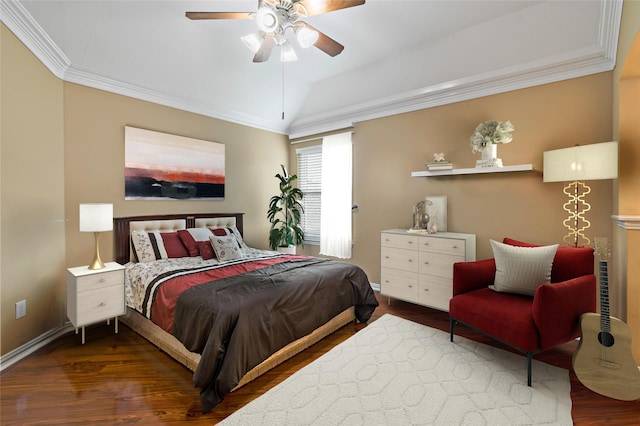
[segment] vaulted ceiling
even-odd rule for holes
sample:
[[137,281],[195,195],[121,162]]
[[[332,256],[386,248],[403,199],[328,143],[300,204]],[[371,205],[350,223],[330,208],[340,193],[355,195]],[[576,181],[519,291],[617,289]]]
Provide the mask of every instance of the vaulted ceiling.
[[304,20],[346,47],[339,56],[330,57],[318,49],[296,49],[299,61],[282,64],[275,55],[265,63],[252,63],[252,55],[239,38],[257,30],[255,20],[196,21],[185,18],[186,11],[257,11],[258,0],[211,1],[158,0],[136,1],[90,0],[1,1],[0,18],[56,76],[69,81],[250,126],[298,137],[344,127],[365,120],[605,71],[614,68],[622,0],[489,1],[485,0],[367,0],[364,5],[310,17]]

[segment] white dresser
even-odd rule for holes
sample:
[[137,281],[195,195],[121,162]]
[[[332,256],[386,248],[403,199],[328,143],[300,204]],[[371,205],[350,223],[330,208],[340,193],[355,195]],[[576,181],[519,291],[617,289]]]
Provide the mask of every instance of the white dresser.
[[69,268],[67,274],[67,315],[78,333],[78,327],[82,328],[82,344],[85,344],[85,325],[105,320],[109,323],[109,318],[115,318],[115,332],[118,333],[118,321],[117,317],[125,313],[124,276],[124,266],[114,262],[107,262],[104,269],[96,270],[91,270],[86,266]]
[[453,266],[454,262],[475,261],[476,245],[476,235],[470,234],[443,232],[434,234],[418,233],[411,233],[404,229],[392,229],[381,232],[381,294],[406,301],[442,310],[448,311],[449,301],[452,296],[452,278]]

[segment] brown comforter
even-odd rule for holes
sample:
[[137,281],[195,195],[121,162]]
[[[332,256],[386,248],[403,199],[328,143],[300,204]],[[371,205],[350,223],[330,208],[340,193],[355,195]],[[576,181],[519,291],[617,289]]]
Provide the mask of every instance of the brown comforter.
[[173,333],[190,351],[201,353],[202,357],[194,376],[194,384],[201,389],[202,410],[208,412],[223,400],[246,373],[274,353],[291,342],[309,333],[349,307],[354,306],[357,319],[365,323],[370,317],[378,304],[365,273],[356,265],[324,259],[293,256],[285,261],[235,275],[213,280],[184,290],[177,299],[173,321]]

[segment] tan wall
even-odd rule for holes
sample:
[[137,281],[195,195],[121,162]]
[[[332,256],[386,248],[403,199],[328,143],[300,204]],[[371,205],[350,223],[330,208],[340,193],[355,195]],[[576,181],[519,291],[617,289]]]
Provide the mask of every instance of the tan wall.
[[[94,235],[78,231],[78,204],[89,202],[108,202],[114,204],[114,216],[125,216],[145,214],[208,212],[243,212],[247,244],[267,249],[269,224],[266,218],[268,200],[277,190],[277,180],[266,178],[276,175],[280,164],[288,162],[288,150],[285,136],[223,121],[70,83],[65,83],[65,165],[66,205],[68,224],[66,232],[67,246],[67,264],[73,266],[88,264],[92,258]],[[124,129],[126,125],[183,136],[224,143],[226,165],[225,200],[215,201],[124,201]],[[113,259],[113,234],[101,238],[100,255],[105,262]]]
[[[65,248],[63,91],[63,83],[54,76],[24,47],[4,25],[0,25],[1,87],[2,95],[0,99],[1,139],[1,258],[0,262],[1,326],[0,350],[3,355],[13,349],[62,324],[65,320]],[[24,298],[27,302],[27,317],[15,320],[15,303]]]
[[[93,234],[78,231],[78,204],[86,202],[113,202],[115,216],[164,213],[207,212],[244,212],[246,239],[251,246],[267,248],[269,226],[266,216],[268,200],[278,189],[276,179],[270,179],[288,159],[288,144],[285,136],[227,122],[62,81],[51,74],[6,27],[2,24],[2,238],[1,263],[2,324],[1,347],[2,355],[66,323],[66,267],[87,265],[92,260]],[[124,129],[126,125],[224,143],[226,151],[226,198],[219,201],[124,201]],[[104,261],[113,260],[113,232],[101,236],[101,256]],[[27,317],[14,320],[15,301],[27,299]]]
[[[541,174],[543,150],[608,141],[612,138],[611,104],[612,100],[612,72],[595,75],[375,120],[358,123],[354,135],[354,203],[360,207],[354,215],[354,244],[352,261],[363,267],[373,282],[379,282],[379,231],[390,228],[407,228],[411,226],[412,206],[427,195],[446,195],[448,199],[448,231],[477,234],[477,259],[492,257],[489,239],[501,240],[505,236],[541,244],[561,242],[565,231],[561,221],[567,216],[562,207],[566,199],[562,183],[543,183]],[[506,165],[532,164],[537,171],[500,174],[428,178],[411,178],[411,172],[425,169],[424,163],[432,160],[434,152],[443,152],[456,168],[473,167],[479,156],[471,153],[468,140],[476,125],[487,119],[510,120],[516,128],[513,143],[498,146],[498,155]],[[588,215],[593,224],[588,235],[611,238],[610,220],[612,201],[612,181],[592,181],[589,199],[594,209]],[[305,247],[306,252],[317,253],[317,247]],[[291,145],[290,152],[293,159],[297,145]]]
[[[640,120],[638,120],[640,108],[640,1],[624,1],[623,13],[619,38],[617,62],[614,77],[614,131],[620,142],[620,165],[619,188],[617,207],[619,215],[640,217],[640,153]],[[618,316],[627,322],[632,334],[632,350],[636,363],[640,364],[640,266],[638,262],[640,255],[640,229],[622,229],[615,232],[619,237],[615,247],[625,252],[614,252],[617,279],[616,284],[618,292],[611,295],[619,300],[622,305]]]

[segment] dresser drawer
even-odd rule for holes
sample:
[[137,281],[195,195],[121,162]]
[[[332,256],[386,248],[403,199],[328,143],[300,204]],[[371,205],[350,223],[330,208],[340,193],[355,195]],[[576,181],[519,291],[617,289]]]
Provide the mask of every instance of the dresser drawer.
[[420,237],[419,250],[421,251],[442,253],[443,254],[448,254],[465,257],[465,240],[433,237]]
[[464,261],[464,256],[457,256],[446,254],[427,252],[419,252],[419,273],[424,274],[437,276],[452,279],[453,263]]
[[80,276],[76,278],[76,284],[78,293],[88,291],[92,291],[106,287],[115,286],[121,286],[121,293],[123,290],[123,284],[124,276],[122,270],[115,270],[117,271],[112,271]]
[[387,247],[381,247],[381,268],[391,268],[409,271],[410,272],[418,272],[419,266],[418,264],[419,260],[419,252],[414,250],[410,250]]
[[114,285],[77,293],[77,322],[76,327],[82,326],[88,324],[125,314],[123,289],[121,285]]
[[418,303],[446,311],[448,311],[449,305],[449,301],[452,297],[451,280],[446,278],[431,276],[423,276],[421,275],[419,279],[419,290]]
[[403,249],[414,250],[418,250],[419,244],[419,237],[415,235],[404,235],[388,233],[381,233],[381,247],[391,247]]
[[417,301],[419,284],[418,274],[401,270],[394,269],[382,268],[381,271],[381,294],[410,301]]

